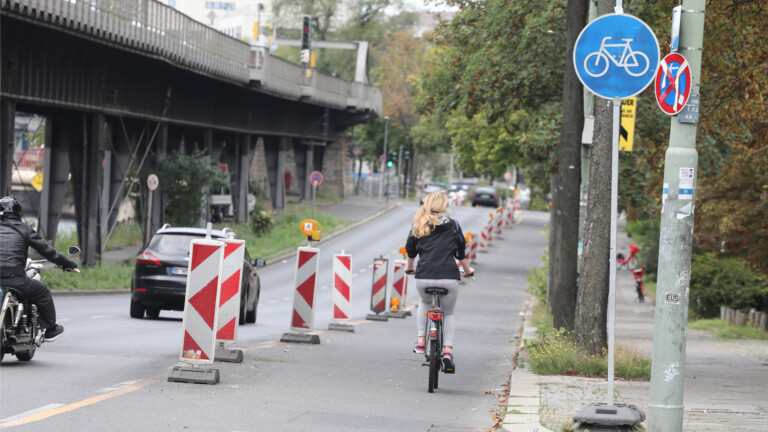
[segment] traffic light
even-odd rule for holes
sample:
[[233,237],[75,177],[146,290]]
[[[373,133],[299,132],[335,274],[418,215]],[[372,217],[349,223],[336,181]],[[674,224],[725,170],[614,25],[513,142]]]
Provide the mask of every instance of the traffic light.
[[407,150],[406,150],[404,151],[403,152],[403,160],[409,160],[410,154],[411,153]]
[[397,157],[397,153],[393,151],[390,151],[387,158],[387,167],[393,167],[396,159]]
[[308,16],[304,16],[303,19],[302,31],[301,44],[301,50],[309,50],[311,43],[311,18]]
[[308,16],[304,16],[303,18],[300,59],[302,63],[306,64],[310,63],[311,58],[310,54],[311,38],[311,18]]

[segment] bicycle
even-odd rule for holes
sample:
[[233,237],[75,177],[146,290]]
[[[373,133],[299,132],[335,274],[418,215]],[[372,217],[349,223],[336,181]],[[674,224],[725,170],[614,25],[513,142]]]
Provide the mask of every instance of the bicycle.
[[[639,51],[633,51],[629,44],[634,39],[621,39],[625,43],[607,44],[607,40],[611,39],[611,35],[603,38],[600,49],[587,55],[584,61],[584,68],[587,74],[593,77],[599,77],[603,75],[607,72],[611,62],[619,67],[623,67],[628,74],[635,77],[643,75],[648,71],[650,64],[647,55]],[[615,58],[608,50],[608,48],[623,48],[621,55],[618,61]],[[590,71],[590,60],[594,57],[594,68]],[[641,68],[643,62],[645,66]],[[600,65],[604,62],[604,66]]]
[[[443,350],[443,312],[440,308],[440,296],[448,294],[448,289],[441,287],[427,287],[424,291],[432,296],[432,303],[430,309],[426,314],[427,324],[427,340],[425,346],[425,356],[426,362],[421,365],[429,367],[428,378],[428,392],[433,393],[438,388],[439,382],[439,372],[444,371],[442,362]],[[464,275],[473,279],[474,273]],[[406,274],[410,275],[414,274],[414,271],[406,271]]]
[[616,257],[616,261],[619,268],[625,267],[633,270],[637,262],[636,254],[640,249],[638,246],[630,244],[630,255],[626,258],[623,253],[618,253]]

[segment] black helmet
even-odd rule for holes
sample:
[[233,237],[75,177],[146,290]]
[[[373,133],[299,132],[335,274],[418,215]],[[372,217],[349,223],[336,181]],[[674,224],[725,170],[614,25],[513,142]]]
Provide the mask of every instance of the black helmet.
[[4,220],[9,219],[21,220],[22,209],[21,205],[19,201],[9,196],[7,196],[0,199],[0,219]]

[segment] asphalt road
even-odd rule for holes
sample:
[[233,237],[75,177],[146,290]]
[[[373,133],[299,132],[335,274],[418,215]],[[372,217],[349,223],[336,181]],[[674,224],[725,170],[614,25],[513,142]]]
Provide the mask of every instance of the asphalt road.
[[[321,345],[287,344],[277,342],[289,327],[295,258],[260,269],[262,288],[256,325],[240,326],[238,346],[245,349],[245,361],[240,364],[215,363],[222,377],[218,385],[167,383],[169,370],[178,360],[181,337],[181,313],[163,311],[158,320],[128,318],[128,296],[57,297],[58,318],[67,331],[57,342],[43,345],[31,362],[24,363],[7,356],[0,369],[0,427],[22,431],[141,430],[252,431],[435,431],[488,430],[494,423],[493,414],[498,408],[498,395],[508,380],[515,345],[508,343],[521,327],[520,313],[525,306],[526,269],[538,265],[547,240],[542,233],[548,214],[525,212],[523,222],[505,232],[474,265],[478,278],[463,285],[457,308],[456,375],[441,375],[440,388],[433,394],[427,393],[427,368],[422,366],[423,357],[410,353],[415,336],[415,317],[378,322],[364,321],[370,305],[372,259],[381,255],[395,260],[398,248],[404,243],[416,205],[406,204],[364,226],[316,246],[321,249],[314,328],[320,331]],[[331,315],[331,258],[342,250],[353,255],[353,279],[352,296],[354,333],[326,331]],[[478,232],[490,209],[458,208],[452,210],[465,231]],[[411,291],[407,304],[414,304],[417,296]]]

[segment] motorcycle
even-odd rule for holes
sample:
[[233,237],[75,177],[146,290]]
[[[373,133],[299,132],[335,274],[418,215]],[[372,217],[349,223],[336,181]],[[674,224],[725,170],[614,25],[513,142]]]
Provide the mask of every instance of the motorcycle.
[[[20,361],[30,361],[33,357],[37,348],[41,346],[44,341],[44,331],[39,326],[39,316],[36,305],[30,303],[26,300],[21,292],[13,288],[0,286],[0,362],[6,354],[14,354]],[[28,258],[25,269],[27,276],[37,280],[41,280],[41,271],[56,268],[62,268],[46,260],[32,260]],[[80,254],[80,248],[72,246],[68,250],[68,255],[72,257]],[[67,269],[76,273],[80,273],[79,269]]]

